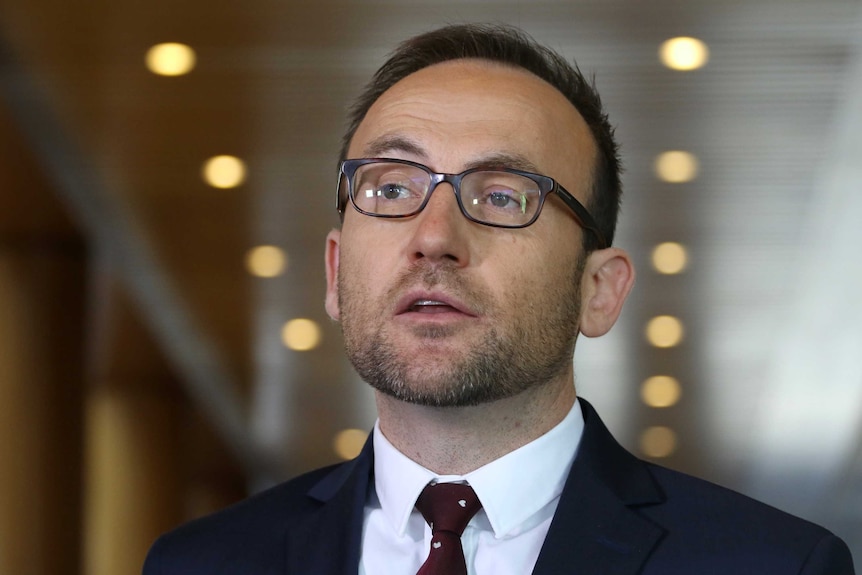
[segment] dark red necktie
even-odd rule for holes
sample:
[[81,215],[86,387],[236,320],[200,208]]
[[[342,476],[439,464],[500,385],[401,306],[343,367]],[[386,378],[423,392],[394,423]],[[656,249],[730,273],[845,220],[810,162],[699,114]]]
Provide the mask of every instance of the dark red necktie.
[[416,507],[422,514],[432,531],[431,547],[428,557],[416,575],[468,575],[461,540],[461,536],[469,521],[482,506],[472,488],[467,484],[439,483],[426,486],[416,502]]

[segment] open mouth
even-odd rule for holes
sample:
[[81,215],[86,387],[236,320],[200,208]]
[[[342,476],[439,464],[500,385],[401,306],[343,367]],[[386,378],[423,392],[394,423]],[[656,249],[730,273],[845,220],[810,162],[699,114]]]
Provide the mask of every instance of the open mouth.
[[453,312],[458,312],[460,311],[447,303],[435,300],[424,299],[415,301],[407,310],[411,312],[430,314]]
[[449,295],[441,293],[420,293],[414,292],[411,294],[405,294],[396,307],[396,315],[409,314],[433,315],[450,314],[456,314],[468,317],[477,317],[468,305]]

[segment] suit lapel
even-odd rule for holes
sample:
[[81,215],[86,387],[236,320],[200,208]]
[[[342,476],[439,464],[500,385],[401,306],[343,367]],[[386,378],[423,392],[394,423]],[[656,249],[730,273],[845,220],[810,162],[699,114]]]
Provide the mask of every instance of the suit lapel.
[[584,414],[585,426],[577,457],[572,467],[553,520],[533,573],[537,575],[579,574],[632,575],[639,572],[644,562],[663,534],[663,530],[639,515],[635,509],[639,506],[660,503],[664,498],[644,464],[619,446],[607,430],[589,403],[579,398]]
[[[578,399],[584,413],[585,426],[577,457],[569,474],[554,518],[534,569],[534,575],[636,575],[664,533],[662,529],[644,518],[636,511],[639,506],[661,503],[664,497],[644,464],[617,444],[588,402]],[[360,455],[353,461],[338,467],[311,488],[307,496],[320,506],[297,525],[286,530],[285,573],[322,573],[337,575],[355,575],[358,571],[365,500],[372,481],[373,453],[370,436]]]
[[363,449],[355,460],[338,467],[309,490],[308,497],[319,503],[320,507],[296,526],[287,530],[285,552],[286,573],[348,575],[356,575],[359,564],[364,507],[372,476],[373,462],[372,442],[370,436]]

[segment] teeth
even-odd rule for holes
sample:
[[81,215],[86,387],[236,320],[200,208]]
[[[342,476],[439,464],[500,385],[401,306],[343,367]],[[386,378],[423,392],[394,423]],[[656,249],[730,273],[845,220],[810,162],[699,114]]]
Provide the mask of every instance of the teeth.
[[417,306],[440,305],[447,305],[442,302],[441,302],[434,300],[418,300],[412,305]]

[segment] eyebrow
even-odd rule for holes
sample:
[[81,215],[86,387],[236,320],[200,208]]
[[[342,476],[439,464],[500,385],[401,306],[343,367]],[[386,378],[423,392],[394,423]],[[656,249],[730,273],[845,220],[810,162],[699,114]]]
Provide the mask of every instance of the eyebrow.
[[398,134],[386,134],[371,141],[365,149],[365,155],[368,157],[386,157],[387,153],[394,152],[401,152],[416,156],[423,159],[427,159],[427,154],[419,143],[405,136]]
[[487,168],[491,169],[498,168],[503,168],[514,169],[534,173],[541,173],[535,164],[522,155],[503,152],[496,152],[478,158],[466,164],[464,169],[481,168]]
[[[424,148],[416,141],[408,137],[398,134],[387,134],[370,141],[364,152],[367,157],[387,157],[388,153],[397,152],[406,153],[424,160],[428,160],[428,155]],[[509,168],[534,173],[541,173],[537,166],[524,156],[516,153],[500,152],[494,152],[479,157],[470,161],[465,165],[463,169],[484,168],[490,169],[499,168]]]

